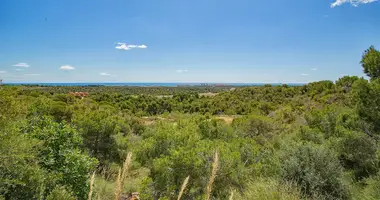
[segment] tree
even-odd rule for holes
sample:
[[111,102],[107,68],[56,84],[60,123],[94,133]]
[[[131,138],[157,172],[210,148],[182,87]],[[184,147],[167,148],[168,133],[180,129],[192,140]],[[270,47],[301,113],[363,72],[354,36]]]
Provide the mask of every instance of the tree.
[[44,172],[35,161],[37,157],[36,145],[39,143],[35,140],[30,138],[21,133],[17,127],[17,125],[22,124],[22,120],[25,116],[26,110],[26,106],[25,102],[14,98],[19,90],[16,88],[11,88],[1,87],[0,90],[0,199],[14,200],[15,199],[38,199],[40,193],[41,187],[44,183]]
[[128,125],[116,114],[111,110],[107,108],[100,108],[97,110],[89,110],[82,112],[77,112],[73,117],[72,122],[78,127],[82,134],[84,141],[84,145],[89,151],[91,156],[93,156],[99,160],[101,167],[111,161],[120,161],[118,156],[117,149],[117,145],[115,140],[115,136],[124,131],[122,129],[129,130]]
[[38,157],[35,147],[37,144],[36,140],[31,139],[18,132],[16,128],[0,128],[0,200],[2,196],[6,199],[12,200],[21,199],[38,199],[41,187],[44,183],[44,173],[35,161]]
[[364,53],[362,57],[361,63],[364,69],[364,73],[366,73],[371,79],[375,79],[380,77],[380,53],[374,46],[370,46]]
[[371,125],[366,127],[367,130],[364,130],[365,133],[369,135],[374,135],[372,134],[378,135],[380,132],[380,106],[379,108],[380,102],[380,78],[369,83],[364,80],[360,80],[355,82],[352,88],[352,100],[356,105],[356,109],[360,117],[365,121]]
[[339,87],[346,93],[350,91],[352,87],[355,82],[356,81],[360,78],[356,76],[345,76],[340,78],[336,81],[336,85]]
[[[69,125],[65,123],[58,123],[47,117],[40,118],[33,118],[29,124],[24,128],[24,132],[31,138],[36,139],[42,144],[38,146],[37,158],[38,164],[49,173],[50,179],[54,179],[52,186],[57,184],[69,187],[78,199],[85,199],[88,190],[87,183],[90,172],[94,169],[97,164],[97,160],[83,153],[79,148],[82,143],[82,139],[79,133]],[[49,191],[49,186],[46,186]]]
[[1,88],[0,89],[0,128],[9,123],[15,121],[19,118],[21,118],[25,117],[24,113],[26,112],[27,106],[25,102],[26,101],[21,101],[21,99],[15,99],[13,96],[17,94],[18,90],[17,88],[9,88],[3,87]]

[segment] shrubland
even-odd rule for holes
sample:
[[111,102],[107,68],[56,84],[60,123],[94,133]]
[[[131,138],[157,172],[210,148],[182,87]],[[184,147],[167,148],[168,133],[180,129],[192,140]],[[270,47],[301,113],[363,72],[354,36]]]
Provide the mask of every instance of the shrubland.
[[[285,200],[306,199],[380,199],[380,159],[379,155],[380,123],[380,109],[379,52],[372,47],[363,53],[362,65],[370,80],[353,76],[346,76],[334,81],[319,81],[300,86],[279,85],[228,88],[186,87],[180,88],[94,87],[0,86],[0,199],[118,199],[137,191],[141,199],[153,200],[176,199],[271,199]],[[88,97],[80,98],[69,95],[74,91],[90,92]],[[211,91],[217,95],[199,95]]]

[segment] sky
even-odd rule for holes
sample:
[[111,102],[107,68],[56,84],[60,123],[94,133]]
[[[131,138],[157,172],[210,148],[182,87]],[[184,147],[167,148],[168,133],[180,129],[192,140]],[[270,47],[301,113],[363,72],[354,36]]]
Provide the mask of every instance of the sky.
[[380,1],[371,0],[185,0],[34,0],[0,0],[0,79],[9,83],[120,82],[160,82],[235,83],[302,83],[323,80],[334,80],[345,75],[364,76],[360,63],[362,52],[371,45],[380,46]]

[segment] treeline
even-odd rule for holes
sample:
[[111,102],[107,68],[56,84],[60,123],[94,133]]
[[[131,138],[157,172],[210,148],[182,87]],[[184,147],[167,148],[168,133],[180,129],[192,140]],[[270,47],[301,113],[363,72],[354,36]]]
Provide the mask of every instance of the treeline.
[[[87,92],[91,94],[114,93],[125,95],[130,95],[141,94],[157,96],[158,95],[172,95],[180,93],[194,92],[199,93],[215,93],[219,92],[228,91],[232,88],[235,88],[235,86],[185,86],[170,87],[146,86],[104,86],[99,85],[89,86],[57,86],[35,85],[23,85],[22,89],[25,94],[38,95],[47,93],[50,94],[67,94],[71,92]],[[237,87],[246,87],[244,86],[236,86]]]
[[[137,88],[137,93],[120,93],[111,88],[103,87],[99,87],[97,91],[90,92],[90,99],[100,104],[113,106],[124,112],[131,114],[140,116],[165,114],[173,112],[209,114],[214,115],[226,114],[227,115],[245,115],[257,111],[261,111],[267,114],[281,106],[287,104],[295,98],[306,101],[310,99],[323,103],[335,102],[338,100],[344,101],[345,94],[349,91],[352,85],[352,79],[359,79],[356,77],[344,77],[335,84],[331,81],[321,81],[302,86],[290,86],[286,85],[278,86],[270,86],[272,85],[249,87],[243,87],[232,90],[211,90],[219,93],[211,95],[202,95],[205,89],[199,88],[194,88],[182,91],[182,89],[169,96],[162,95],[168,89],[164,87],[160,88],[160,92],[154,93],[158,95],[149,95],[143,94],[151,92],[150,88]],[[68,87],[58,86],[56,87],[45,87],[51,90],[57,89],[57,92],[45,92],[36,88],[32,90],[23,88],[18,91],[18,95],[35,97],[44,96],[52,102],[52,109],[60,110],[67,103],[74,102],[75,96],[68,96],[68,91],[81,91],[79,88],[75,89]],[[87,91],[84,87],[83,91]],[[174,89],[170,87],[168,90]]]
[[[75,97],[63,92],[30,91],[21,86],[8,86],[0,88],[0,199],[87,199],[90,191],[90,175],[95,172],[91,197],[95,199],[113,199],[121,193],[139,192],[141,199],[155,200],[176,199],[180,192],[183,199],[206,199],[209,193],[211,199],[277,199],[281,200],[308,199],[380,199],[380,159],[379,155],[380,123],[380,53],[372,47],[363,54],[362,65],[370,80],[353,76],[345,76],[336,81],[320,81],[301,86],[277,86],[245,87],[219,93],[215,96],[203,96],[194,91],[182,91],[166,97],[136,93],[129,94],[103,90],[101,86],[84,98]],[[133,159],[127,159],[129,171],[120,176],[122,165],[129,152],[133,152]],[[219,155],[217,170],[213,170],[215,166],[215,151]],[[215,178],[212,184],[212,191],[207,190],[211,177]],[[181,192],[181,186],[188,176],[186,188]],[[125,177],[124,184],[117,184],[120,177]],[[232,122],[220,120],[224,117],[233,118]],[[147,118],[154,120],[147,123]]]

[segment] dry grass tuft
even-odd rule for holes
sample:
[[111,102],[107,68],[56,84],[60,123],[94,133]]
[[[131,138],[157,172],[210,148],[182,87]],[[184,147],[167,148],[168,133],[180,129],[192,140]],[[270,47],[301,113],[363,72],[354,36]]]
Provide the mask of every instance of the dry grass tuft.
[[91,177],[90,182],[90,190],[88,194],[88,200],[91,200],[93,191],[93,186],[95,178],[95,171],[94,171]]
[[212,191],[212,187],[215,180],[216,176],[219,166],[219,161],[218,152],[215,152],[214,159],[214,161],[212,165],[212,172],[210,177],[209,182],[207,186],[206,200],[210,200],[211,195]]
[[124,188],[124,183],[131,165],[132,161],[132,154],[130,151],[127,155],[125,162],[123,164],[123,169],[119,168],[119,171],[116,183],[115,200],[120,200],[120,198],[122,191],[123,186]]
[[177,199],[178,200],[180,200],[187,185],[190,177],[189,175],[188,178],[187,176],[183,183]]

